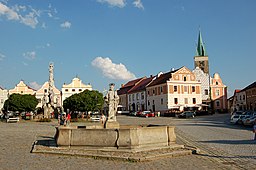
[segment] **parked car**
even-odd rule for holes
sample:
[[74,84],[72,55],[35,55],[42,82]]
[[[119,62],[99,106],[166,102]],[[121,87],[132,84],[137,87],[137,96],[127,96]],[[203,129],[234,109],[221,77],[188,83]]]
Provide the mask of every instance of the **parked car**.
[[242,115],[243,113],[243,111],[235,111],[237,112],[233,112],[232,115]]
[[180,118],[194,118],[196,114],[194,113],[196,112],[188,111],[184,111],[186,112],[183,112],[177,116]]
[[231,116],[230,123],[235,124],[237,124],[240,117],[240,115],[234,114]]
[[253,126],[255,124],[256,116],[256,115],[254,116],[252,116],[243,120],[243,125],[248,126]]
[[142,111],[140,115],[142,117],[147,117],[145,118],[151,117],[155,117],[155,113],[154,112],[146,111]]
[[237,122],[239,124],[243,124],[244,119],[250,118],[251,116],[246,114],[244,115],[245,114],[241,115],[240,116]]

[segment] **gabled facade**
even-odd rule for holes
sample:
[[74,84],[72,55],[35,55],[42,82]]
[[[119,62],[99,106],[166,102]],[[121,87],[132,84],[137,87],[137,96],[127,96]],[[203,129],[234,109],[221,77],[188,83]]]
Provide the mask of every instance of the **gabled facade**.
[[[40,89],[36,91],[36,97],[38,101],[38,103],[37,107],[42,107],[42,104],[43,98],[45,94],[48,95],[49,89],[49,83],[47,80],[47,83],[46,81]],[[60,90],[59,90],[54,86],[53,85],[54,101],[54,107],[58,107],[62,106],[61,99],[61,94]]]
[[202,70],[198,67],[196,67],[192,72],[195,74],[196,78],[197,81],[201,83],[201,90],[202,98],[202,102],[206,104],[209,104],[211,100],[210,97],[210,78],[209,74],[203,72],[203,70]]
[[32,89],[32,88],[25,84],[23,80],[22,80],[13,88],[15,89],[10,89],[9,91],[9,95],[16,93],[14,94],[27,94],[34,95],[36,91],[37,90]]
[[63,105],[63,101],[67,98],[74,94],[80,93],[86,90],[90,90],[90,91],[92,90],[92,86],[89,84],[83,84],[81,80],[80,79],[76,77],[77,78],[74,78],[70,84],[65,84],[64,82],[64,86],[63,84],[61,91],[62,91],[62,103]]
[[147,100],[146,89],[147,85],[148,85],[152,82],[155,77],[152,76],[148,78],[144,78],[134,86],[128,91],[128,102],[129,110],[132,111],[142,111],[147,110]]
[[220,76],[218,73],[215,73],[212,79],[211,80],[211,86],[210,84],[211,90],[211,98],[213,103],[213,107],[215,111],[220,111],[222,112],[228,109],[227,98],[227,89],[226,85],[224,85]]
[[149,110],[156,111],[164,111],[173,109],[177,109],[181,111],[185,110],[189,108],[195,107],[199,108],[202,103],[201,88],[201,83],[196,80],[195,74],[185,67],[165,73],[161,73],[157,75],[156,79],[151,83],[150,83],[146,89],[147,93],[147,105]]
[[4,102],[8,99],[8,90],[4,89],[1,87],[0,88],[0,113],[2,113],[2,110],[4,106]]
[[122,111],[128,111],[130,108],[128,104],[128,91],[133,88],[133,87],[139,83],[144,79],[146,78],[144,77],[140,78],[137,79],[133,80],[132,80],[125,84],[121,86],[121,87],[117,92],[117,93],[119,97],[119,107],[120,107]]

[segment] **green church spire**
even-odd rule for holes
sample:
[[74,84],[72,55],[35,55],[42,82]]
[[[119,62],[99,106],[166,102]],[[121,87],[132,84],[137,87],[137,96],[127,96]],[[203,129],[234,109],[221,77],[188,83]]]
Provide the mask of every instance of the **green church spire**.
[[206,50],[202,39],[201,31],[199,30],[198,42],[196,51],[196,55],[199,56],[207,56]]

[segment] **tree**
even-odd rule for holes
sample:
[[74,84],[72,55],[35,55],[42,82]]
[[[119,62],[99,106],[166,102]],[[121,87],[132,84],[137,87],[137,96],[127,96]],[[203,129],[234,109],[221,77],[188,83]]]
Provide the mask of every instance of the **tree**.
[[71,96],[64,100],[63,105],[63,106],[65,110],[68,109],[72,111],[83,111],[81,112],[90,111],[98,111],[102,109],[104,103],[103,94],[95,90],[89,91],[90,90],[86,90],[78,94],[75,94]]
[[19,94],[13,94],[5,101],[4,105],[4,109],[7,111],[17,111],[21,112],[26,111],[34,111],[38,103],[38,101],[34,95],[30,95],[26,94],[23,95]]

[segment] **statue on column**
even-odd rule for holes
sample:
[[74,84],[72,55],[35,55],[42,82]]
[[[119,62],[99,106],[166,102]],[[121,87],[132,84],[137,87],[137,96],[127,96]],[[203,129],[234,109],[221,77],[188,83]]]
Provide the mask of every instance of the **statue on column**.
[[104,98],[107,105],[108,105],[108,109],[109,108],[107,121],[116,121],[117,105],[118,107],[119,100],[119,96],[117,95],[117,91],[115,90],[114,89],[115,84],[113,83],[112,82],[109,86],[109,90]]
[[49,68],[49,79],[48,83],[49,83],[48,93],[45,93],[43,99],[43,103],[42,101],[44,112],[44,118],[49,118],[51,117],[51,113],[54,111],[54,94],[53,89],[54,85],[53,70],[54,68],[53,63],[50,63]]

